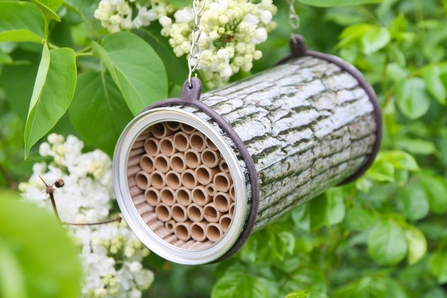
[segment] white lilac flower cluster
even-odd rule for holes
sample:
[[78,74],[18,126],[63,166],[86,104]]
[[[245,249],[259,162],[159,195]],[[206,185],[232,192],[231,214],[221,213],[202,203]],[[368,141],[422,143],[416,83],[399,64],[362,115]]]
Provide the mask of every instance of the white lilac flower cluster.
[[[51,203],[44,190],[44,185],[39,176],[49,185],[59,179],[64,180],[64,187],[56,189],[54,195],[59,215],[62,221],[66,223],[92,223],[109,219],[114,197],[112,179],[111,159],[100,150],[82,153],[84,143],[74,136],[68,136],[66,140],[62,135],[52,134],[48,137],[48,142],[42,143],[39,149],[40,156],[52,158],[50,163],[36,163],[33,167],[33,173],[28,182],[21,183],[19,187],[23,197],[51,211]],[[153,280],[153,273],[142,266],[142,259],[149,254],[149,250],[138,240],[124,221],[105,224],[86,226],[78,226],[66,225],[72,235],[75,242],[80,248],[80,257],[84,267],[85,275],[82,293],[82,297],[128,297],[137,298],[141,297],[141,292],[149,287]]]
[[124,30],[129,30],[133,28],[138,28],[148,26],[151,22],[161,18],[164,16],[172,14],[175,10],[174,6],[163,0],[150,0],[149,8],[139,3],[138,0],[100,0],[98,9],[95,10],[94,15],[95,18],[101,21],[101,25],[106,28],[112,33],[118,32]]
[[[262,58],[262,52],[256,49],[256,45],[266,41],[269,32],[276,28],[276,23],[272,21],[272,17],[277,13],[277,8],[271,0],[264,0],[256,4],[248,0],[208,0],[201,14],[200,22],[202,30],[199,41],[199,45],[201,49],[200,62],[198,68],[210,88],[220,85],[240,70],[248,71],[253,67],[253,61]],[[138,15],[132,23],[134,28],[138,28],[142,26],[147,26],[153,21],[157,19],[163,28],[161,34],[169,38],[169,42],[178,57],[189,53],[191,45],[191,33],[195,25],[195,17],[193,9],[189,7],[177,10],[165,0],[150,0],[150,10],[137,3]],[[130,6],[123,0],[102,0],[94,16],[101,20],[104,26],[112,32],[120,29],[116,27],[110,28],[112,16],[119,15],[121,19],[129,17],[119,13],[117,4]],[[129,28],[122,26],[120,28],[124,30]]]
[[[203,11],[200,22],[202,30],[199,41],[201,51],[199,69],[210,87],[220,85],[240,70],[249,71],[253,66],[252,61],[262,58],[262,52],[256,49],[256,45],[266,41],[268,33],[276,27],[276,23],[271,21],[278,8],[272,4],[272,0],[263,0],[259,3],[255,4],[247,0],[217,0],[215,1],[208,1]],[[180,56],[189,53],[191,41],[191,32],[195,26],[194,22],[195,16],[192,8],[183,8],[174,14],[174,22],[164,22],[162,34],[170,37],[169,41],[176,55]]]

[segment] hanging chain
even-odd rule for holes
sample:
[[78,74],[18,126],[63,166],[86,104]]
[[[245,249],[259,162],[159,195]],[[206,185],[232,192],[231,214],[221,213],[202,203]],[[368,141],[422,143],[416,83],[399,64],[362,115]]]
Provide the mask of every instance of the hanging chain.
[[292,29],[291,37],[293,41],[295,41],[294,34],[298,34],[299,32],[300,23],[300,19],[295,10],[294,6],[295,0],[287,0],[287,2],[289,6],[289,24]]
[[193,73],[199,65],[200,58],[200,54],[201,50],[198,44],[202,31],[200,24],[200,15],[206,4],[206,0],[193,0],[192,3],[193,8],[195,17],[195,26],[191,34],[191,45],[188,60],[189,73],[188,77],[188,81],[189,87],[192,87],[191,78]]

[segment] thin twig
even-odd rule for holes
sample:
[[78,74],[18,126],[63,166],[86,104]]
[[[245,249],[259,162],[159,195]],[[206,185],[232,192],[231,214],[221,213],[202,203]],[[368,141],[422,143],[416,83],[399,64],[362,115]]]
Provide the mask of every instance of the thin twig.
[[46,194],[48,194],[50,198],[52,205],[54,213],[58,221],[61,222],[57,209],[56,202],[55,204],[54,194],[53,194],[55,190],[53,187],[53,185],[48,185],[43,178],[39,175],[39,177],[45,185],[46,189],[45,190]]
[[99,222],[91,223],[69,223],[63,222],[63,224],[77,226],[90,226],[95,225],[106,224],[114,222],[119,222],[119,224],[122,220],[123,219],[119,216],[114,219]]
[[55,181],[52,185],[48,185],[44,179],[39,175],[40,180],[41,179],[45,186],[45,192],[49,195],[52,205],[54,213],[59,222],[66,225],[81,226],[89,226],[102,224],[106,224],[114,222],[118,222],[121,223],[122,219],[119,215],[114,219],[99,222],[89,223],[70,223],[62,222],[60,219],[57,209],[55,201],[54,194],[55,189],[53,185],[59,188],[63,187],[65,183],[62,179],[59,179]]

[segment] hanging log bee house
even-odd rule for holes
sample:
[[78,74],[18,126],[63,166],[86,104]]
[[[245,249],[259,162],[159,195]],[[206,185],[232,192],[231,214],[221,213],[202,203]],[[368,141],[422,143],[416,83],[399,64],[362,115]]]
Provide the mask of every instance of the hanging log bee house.
[[201,94],[201,82],[194,78],[185,84],[180,98],[168,99],[150,106],[134,118],[124,130],[116,146],[113,165],[115,190],[120,208],[129,225],[142,242],[154,252],[171,261],[183,264],[202,264],[223,260],[238,251],[250,235],[330,187],[352,181],[364,173],[372,163],[379,148],[381,137],[381,116],[374,92],[359,71],[339,58],[307,50],[302,36],[297,36],[291,43],[292,54],[275,67],[246,79],[226,86],[220,89]]

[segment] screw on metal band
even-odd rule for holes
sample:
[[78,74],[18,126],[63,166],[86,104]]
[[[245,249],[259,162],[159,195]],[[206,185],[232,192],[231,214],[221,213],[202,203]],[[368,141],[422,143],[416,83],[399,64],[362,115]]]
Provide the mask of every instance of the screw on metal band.
[[[200,60],[200,56],[201,50],[198,44],[202,31],[200,24],[200,15],[206,4],[206,0],[193,0],[192,3],[193,8],[195,17],[195,26],[191,33],[191,45],[189,53],[188,62],[189,71],[188,78],[188,85],[191,89],[192,85],[191,80],[192,74],[197,68],[199,64]],[[200,2],[200,6],[196,5]]]

